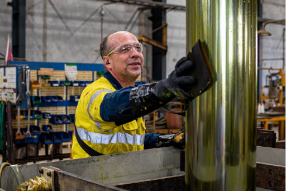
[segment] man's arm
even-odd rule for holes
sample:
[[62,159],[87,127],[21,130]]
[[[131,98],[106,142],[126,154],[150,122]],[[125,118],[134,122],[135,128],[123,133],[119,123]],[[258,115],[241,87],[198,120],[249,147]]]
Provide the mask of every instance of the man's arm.
[[105,121],[114,121],[116,125],[121,125],[125,123],[129,122],[139,117],[147,114],[162,106],[163,106],[177,96],[178,97],[183,97],[187,99],[191,97],[187,91],[192,88],[196,80],[188,73],[192,69],[193,63],[185,57],[181,58],[175,66],[175,70],[170,74],[168,78],[160,81],[156,83],[152,83],[146,84],[136,87],[132,86],[115,91],[111,93],[106,94],[101,104],[100,109],[100,114],[101,118]]
[[103,120],[111,122],[111,121],[115,122],[116,125],[121,125],[125,123],[129,122],[137,118],[133,117],[131,108],[129,100],[130,93],[134,86],[130,86],[130,87],[123,88],[114,92],[106,94],[100,106],[100,115]]

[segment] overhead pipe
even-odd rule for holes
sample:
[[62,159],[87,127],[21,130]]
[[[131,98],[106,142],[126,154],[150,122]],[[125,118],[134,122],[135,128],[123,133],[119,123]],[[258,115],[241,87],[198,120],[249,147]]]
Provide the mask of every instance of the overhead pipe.
[[186,190],[206,191],[211,190],[229,191],[255,190],[256,146],[256,78],[257,68],[256,61],[257,0],[207,0],[203,1],[191,0],[187,0],[187,50],[191,50],[192,47],[199,38],[202,41],[215,74],[215,79],[210,89],[194,100],[189,104],[186,119]]

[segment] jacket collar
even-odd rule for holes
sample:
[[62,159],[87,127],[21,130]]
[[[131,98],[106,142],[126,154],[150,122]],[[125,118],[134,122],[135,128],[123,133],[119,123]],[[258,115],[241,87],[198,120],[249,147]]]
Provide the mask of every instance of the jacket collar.
[[110,72],[106,71],[108,72],[105,72],[104,77],[111,83],[113,87],[117,90],[121,89],[122,87],[118,81],[112,76]]

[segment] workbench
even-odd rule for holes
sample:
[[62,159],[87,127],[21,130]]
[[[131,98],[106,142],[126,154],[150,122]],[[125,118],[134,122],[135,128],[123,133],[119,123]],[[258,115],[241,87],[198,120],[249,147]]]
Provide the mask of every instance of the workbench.
[[274,115],[275,113],[271,115],[271,112],[268,112],[263,115],[258,115],[257,118],[257,122],[264,122],[264,127],[262,127],[266,130],[270,129],[268,127],[268,122],[278,122],[280,123],[279,140],[285,140],[285,114],[279,115]]

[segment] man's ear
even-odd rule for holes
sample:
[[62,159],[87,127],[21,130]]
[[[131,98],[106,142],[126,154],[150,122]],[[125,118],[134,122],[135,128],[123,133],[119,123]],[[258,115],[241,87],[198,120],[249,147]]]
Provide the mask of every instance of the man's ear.
[[111,69],[110,62],[108,56],[104,56],[103,59],[104,63],[104,67],[108,68],[106,69]]

